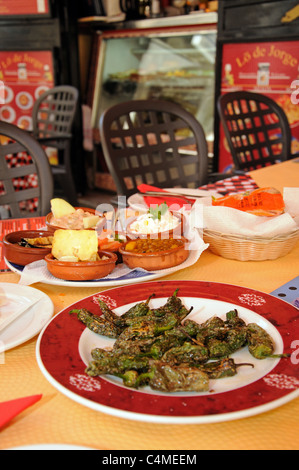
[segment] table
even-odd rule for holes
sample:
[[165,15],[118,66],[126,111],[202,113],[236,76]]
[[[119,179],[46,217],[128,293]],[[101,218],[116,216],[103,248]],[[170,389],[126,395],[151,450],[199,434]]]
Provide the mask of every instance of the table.
[[283,190],[283,187],[298,187],[299,167],[299,158],[298,158],[274,165],[273,165],[257,170],[253,171],[249,173],[250,175],[255,181],[259,187],[271,186],[281,191]]
[[[38,368],[35,357],[36,337],[21,346],[6,352],[4,365],[0,365],[1,371],[0,401],[37,394],[44,395],[39,402],[21,414],[0,431],[0,449],[36,444],[53,443],[83,446],[101,450],[150,450],[173,451],[246,449],[253,450],[297,450],[299,446],[299,398],[273,410],[256,416],[238,420],[212,424],[180,425],[155,424],[131,421],[104,414],[88,409],[64,396],[50,385]],[[282,258],[273,261],[247,262],[228,260],[217,256],[206,250],[194,266],[162,278],[170,280],[197,280],[221,282],[247,287],[269,293],[298,276],[299,242],[292,252]],[[260,186],[270,186],[274,185],[280,189],[285,186],[298,186],[299,176],[299,163],[287,162],[269,168],[252,172],[252,176]],[[81,288],[59,287],[38,283],[33,286],[44,292],[52,299],[55,309],[55,314],[75,301],[98,292],[99,288]],[[0,274],[0,282],[18,283],[19,277],[16,273],[7,272]]]

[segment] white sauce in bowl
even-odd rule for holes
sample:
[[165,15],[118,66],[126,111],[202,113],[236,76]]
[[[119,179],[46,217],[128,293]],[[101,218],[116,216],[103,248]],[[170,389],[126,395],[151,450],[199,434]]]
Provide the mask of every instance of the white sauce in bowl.
[[151,214],[149,213],[141,215],[129,226],[129,230],[133,233],[147,234],[151,234],[174,230],[180,224],[180,220],[170,212],[166,212],[165,214],[161,215],[161,218],[156,218]]

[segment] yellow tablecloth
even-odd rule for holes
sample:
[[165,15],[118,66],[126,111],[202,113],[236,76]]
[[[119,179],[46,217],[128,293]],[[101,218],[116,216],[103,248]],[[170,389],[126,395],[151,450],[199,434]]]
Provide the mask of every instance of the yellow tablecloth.
[[270,166],[251,172],[250,174],[255,181],[259,187],[265,187],[270,186],[282,191],[284,187],[298,187],[299,165],[299,159],[294,159],[279,164]]
[[[299,446],[299,399],[294,400],[278,408],[253,417],[220,423],[209,424],[181,425],[153,424],[122,419],[91,410],[73,401],[59,392],[44,378],[37,365],[35,354],[36,337],[22,345],[6,352],[4,364],[0,365],[0,401],[42,393],[42,399],[36,404],[22,413],[0,431],[0,449],[39,444],[64,444],[89,447],[101,450],[187,450],[242,449],[297,450]],[[209,250],[205,251],[197,263],[192,267],[163,278],[171,280],[197,280],[221,282],[248,287],[269,293],[299,275],[299,242],[295,249],[284,257],[273,261],[245,262],[224,259],[213,254]],[[53,286],[39,283],[33,286],[50,296],[55,306],[55,314],[77,300],[98,292],[99,288],[71,288]],[[288,162],[276,166],[276,170],[279,175],[276,186],[298,186],[299,176],[299,163]],[[260,186],[272,185],[272,166],[269,179],[263,169],[251,174]],[[0,282],[18,283],[19,275],[9,272],[0,274]]]

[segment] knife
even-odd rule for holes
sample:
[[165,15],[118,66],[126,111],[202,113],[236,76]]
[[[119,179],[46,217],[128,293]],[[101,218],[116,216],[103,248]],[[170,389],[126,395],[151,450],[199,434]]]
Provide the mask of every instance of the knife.
[[37,298],[39,299],[36,299],[29,304],[26,305],[26,306],[19,309],[15,312],[10,315],[8,315],[10,316],[2,321],[2,323],[0,320],[0,332],[2,331],[8,326],[12,323],[18,318],[25,313],[31,308],[38,303],[41,299],[42,298]]
[[188,202],[192,202],[199,197],[188,197],[184,195],[177,193],[162,192],[148,191],[149,192],[139,193],[139,194],[143,196],[153,196],[163,198],[167,198],[171,197],[179,199],[185,200]]

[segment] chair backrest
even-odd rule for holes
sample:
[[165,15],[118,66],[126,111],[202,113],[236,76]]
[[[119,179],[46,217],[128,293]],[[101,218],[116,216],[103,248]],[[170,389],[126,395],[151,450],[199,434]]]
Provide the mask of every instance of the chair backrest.
[[207,145],[203,129],[201,125],[194,116],[177,104],[159,100],[134,100],[115,105],[104,112],[100,119],[100,137],[104,155],[107,165],[116,185],[118,194],[128,196],[136,192],[139,184],[143,183],[163,188],[170,187],[197,187],[207,183],[208,165]]
[[44,151],[37,141],[29,134],[15,125],[0,121],[0,206],[8,208],[8,217],[17,218],[36,215],[41,216],[46,215],[50,210],[50,201],[53,196],[53,178],[48,158]]
[[33,133],[36,138],[63,137],[71,137],[72,126],[76,112],[79,92],[75,87],[67,85],[62,85],[50,89],[45,92],[35,101],[32,113],[33,123]]
[[238,91],[225,94],[219,97],[217,103],[218,112],[220,117],[233,160],[235,168],[238,170],[248,171],[286,160],[290,157],[291,134],[289,124],[286,116],[282,108],[273,100],[262,94],[244,91]]

